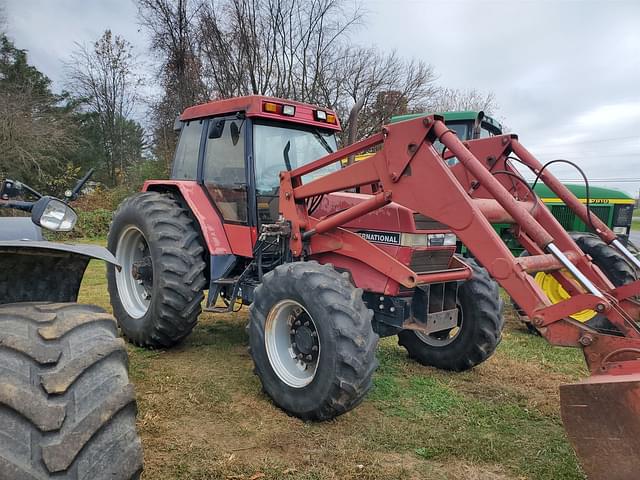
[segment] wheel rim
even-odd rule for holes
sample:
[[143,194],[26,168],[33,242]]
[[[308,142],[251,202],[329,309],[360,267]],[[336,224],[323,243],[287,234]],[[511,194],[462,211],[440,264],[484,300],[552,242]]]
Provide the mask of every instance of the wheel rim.
[[302,388],[312,382],[316,374],[320,353],[320,342],[317,331],[317,327],[308,311],[299,303],[293,300],[282,300],[272,307],[267,317],[265,325],[265,342],[266,352],[271,366],[279,379],[289,386],[295,388]]
[[438,332],[426,333],[418,330],[414,331],[417,337],[423,342],[428,345],[436,347],[443,347],[448,345],[458,338],[462,329],[464,318],[463,311],[460,305],[457,305],[458,311],[458,323],[456,327]]
[[[534,277],[536,282],[542,289],[552,303],[555,304],[570,298],[569,294],[555,278],[550,274],[543,272],[538,272]],[[596,311],[590,309],[586,309],[570,315],[570,318],[584,323],[598,315]]]
[[153,282],[153,270],[148,243],[140,230],[133,226],[129,226],[121,232],[116,249],[116,258],[122,267],[120,271],[116,270],[116,284],[120,300],[128,315],[134,318],[140,318],[145,315],[151,302]]

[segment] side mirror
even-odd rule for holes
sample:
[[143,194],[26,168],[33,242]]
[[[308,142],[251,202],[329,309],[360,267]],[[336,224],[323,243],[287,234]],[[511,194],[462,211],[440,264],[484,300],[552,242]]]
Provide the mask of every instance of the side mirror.
[[239,128],[237,124],[235,121],[231,123],[230,128],[231,137],[233,145],[236,146],[239,140],[240,136],[240,126]]
[[34,224],[52,231],[63,232],[71,231],[75,226],[77,219],[77,214],[72,208],[63,202],[53,197],[43,196],[33,206],[31,214],[31,218]]
[[208,135],[208,139],[216,139],[221,137],[222,135],[225,123],[225,118],[218,118],[210,121],[210,125]]

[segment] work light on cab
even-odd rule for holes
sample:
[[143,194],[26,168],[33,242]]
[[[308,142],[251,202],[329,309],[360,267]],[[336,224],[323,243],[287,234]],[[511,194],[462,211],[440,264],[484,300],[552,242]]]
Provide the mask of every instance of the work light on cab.
[[268,113],[272,113],[279,114],[287,116],[295,116],[295,111],[296,109],[294,105],[285,105],[274,102],[265,102],[263,105],[263,111]]

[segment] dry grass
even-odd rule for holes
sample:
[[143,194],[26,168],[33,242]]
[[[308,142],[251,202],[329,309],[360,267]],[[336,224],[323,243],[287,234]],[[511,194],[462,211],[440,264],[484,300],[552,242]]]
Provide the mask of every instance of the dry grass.
[[[139,408],[139,426],[145,449],[145,480],[158,479],[350,479],[377,480],[406,479],[481,480],[582,478],[559,421],[557,385],[584,374],[579,351],[549,347],[542,339],[526,334],[517,322],[510,321],[496,356],[471,372],[453,374],[422,367],[409,360],[393,338],[382,340],[379,351],[380,367],[375,377],[373,391],[359,408],[333,421],[321,424],[304,423],[275,408],[261,390],[246,349],[246,311],[235,314],[216,316],[205,314],[192,334],[180,347],[165,351],[148,351],[131,346],[131,373],[137,389]],[[93,261],[85,277],[80,300],[109,308],[103,266]]]

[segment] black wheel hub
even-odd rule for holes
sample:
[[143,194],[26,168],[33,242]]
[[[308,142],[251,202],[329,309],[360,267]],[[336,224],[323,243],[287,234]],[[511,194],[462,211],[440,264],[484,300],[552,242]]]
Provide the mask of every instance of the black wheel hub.
[[152,286],[153,276],[153,269],[152,262],[150,256],[146,256],[141,260],[133,263],[131,270],[131,273],[134,279],[142,281],[143,285],[146,287]]
[[304,312],[299,312],[292,317],[292,325],[290,333],[291,345],[295,355],[301,360],[307,363],[311,363],[318,359],[319,344],[317,332],[314,324]]

